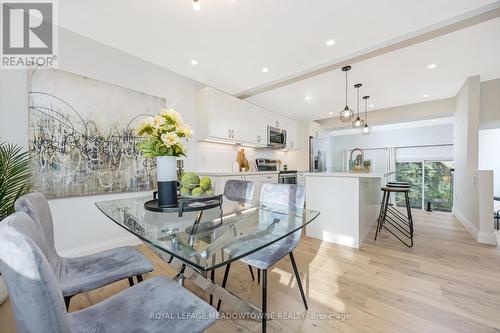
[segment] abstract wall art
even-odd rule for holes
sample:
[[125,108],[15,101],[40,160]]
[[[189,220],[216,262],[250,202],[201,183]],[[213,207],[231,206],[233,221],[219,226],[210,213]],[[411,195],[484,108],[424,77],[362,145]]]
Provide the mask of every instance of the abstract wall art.
[[49,198],[121,192],[151,190],[155,185],[155,167],[154,160],[143,158],[135,145],[141,139],[134,135],[134,128],[141,118],[154,114],[166,107],[166,99],[152,96],[115,85],[63,71],[52,69],[35,69],[29,73],[29,145],[35,189],[42,192]]

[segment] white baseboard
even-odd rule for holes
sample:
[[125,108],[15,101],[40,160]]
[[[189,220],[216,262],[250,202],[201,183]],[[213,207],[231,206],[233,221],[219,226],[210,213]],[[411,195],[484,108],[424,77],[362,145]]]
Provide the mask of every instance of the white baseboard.
[[480,232],[478,233],[478,237],[477,239],[479,243],[487,244],[492,245],[498,245],[497,239],[495,233],[493,232]]
[[453,209],[452,213],[459,221],[464,227],[473,237],[478,243],[493,245],[497,245],[497,241],[496,237],[494,233],[484,232],[480,232],[478,228],[474,225],[460,213],[454,209]]
[[73,257],[87,255],[103,251],[122,246],[134,246],[138,245],[142,243],[137,237],[133,236],[127,236],[125,237],[115,238],[107,241],[96,243],[91,244],[76,248],[59,251],[59,254],[63,257]]

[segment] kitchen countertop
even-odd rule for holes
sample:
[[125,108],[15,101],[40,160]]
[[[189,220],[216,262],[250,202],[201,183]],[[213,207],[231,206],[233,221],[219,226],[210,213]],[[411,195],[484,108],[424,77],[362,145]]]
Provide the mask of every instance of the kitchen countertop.
[[362,178],[383,178],[388,176],[392,174],[393,173],[364,173],[336,172],[319,172],[315,173],[311,172],[307,172],[307,173],[302,174],[306,176],[323,177],[341,177]]
[[245,172],[195,172],[199,175],[206,176],[243,176],[258,175],[262,175],[277,174],[280,172],[278,171],[249,171]]

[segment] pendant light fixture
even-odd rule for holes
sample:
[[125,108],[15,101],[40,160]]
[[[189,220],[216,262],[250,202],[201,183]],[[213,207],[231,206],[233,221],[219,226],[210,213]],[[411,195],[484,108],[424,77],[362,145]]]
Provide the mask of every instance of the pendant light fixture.
[[347,73],[350,69],[351,71],[351,66],[345,66],[341,68],[344,73],[345,71],[345,92],[346,104],[344,109],[340,112],[339,117],[342,122],[346,123],[351,121],[354,117],[354,111],[349,108],[347,104],[347,100],[348,100],[347,96],[348,86]]
[[192,7],[193,5],[193,10],[198,11],[201,9],[201,4],[199,0],[193,0]]
[[371,132],[371,127],[368,126],[367,115],[367,106],[368,102],[367,102],[370,96],[363,96],[363,98],[365,101],[365,115],[364,126],[361,131],[363,135],[369,135]]
[[360,129],[363,128],[364,124],[364,121],[360,118],[359,107],[359,90],[362,86],[361,82],[357,84],[354,85],[354,86],[357,90],[357,117],[352,123],[352,127],[356,129]]

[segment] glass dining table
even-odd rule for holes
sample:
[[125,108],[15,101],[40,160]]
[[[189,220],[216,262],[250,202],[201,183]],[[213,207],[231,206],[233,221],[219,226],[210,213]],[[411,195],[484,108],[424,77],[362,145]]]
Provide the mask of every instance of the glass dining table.
[[[319,212],[305,209],[295,210],[291,208],[272,204],[262,204],[254,206],[245,205],[224,199],[222,206],[203,210],[185,212],[181,214],[174,212],[168,213],[145,210],[144,203],[152,199],[151,195],[96,202],[97,208],[114,222],[139,238],[151,249],[179,273],[174,278],[182,285],[187,278],[210,295],[210,304],[215,296],[234,312],[245,313],[250,319],[261,320],[261,311],[255,306],[245,301],[223,288],[214,281],[214,270],[264,248],[300,230],[310,223],[318,216]],[[203,205],[204,203],[194,202],[190,205]]]

